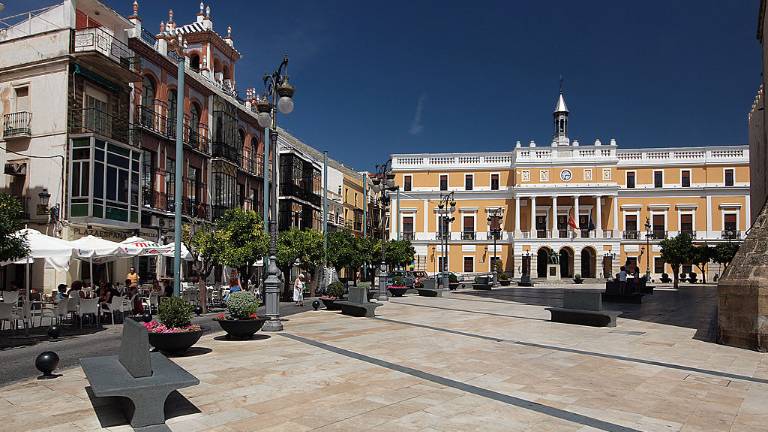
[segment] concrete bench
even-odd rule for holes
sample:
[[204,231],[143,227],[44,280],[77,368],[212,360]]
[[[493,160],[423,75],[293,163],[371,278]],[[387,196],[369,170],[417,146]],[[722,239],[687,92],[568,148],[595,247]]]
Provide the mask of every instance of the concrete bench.
[[119,356],[111,356],[84,358],[80,361],[93,393],[97,397],[122,397],[130,399],[133,405],[132,413],[127,413],[132,427],[139,428],[161,425],[165,424],[164,404],[169,394],[175,390],[199,384],[199,380],[191,374],[158,352],[150,353],[147,330],[139,322],[129,319],[124,324]]
[[347,300],[341,301],[336,301],[335,304],[341,306],[341,310],[342,314],[358,317],[375,317],[375,309],[381,305],[381,303],[369,302],[368,291],[365,287],[349,287],[349,295]]
[[602,299],[607,302],[627,303],[638,304],[642,303],[642,298],[645,294],[639,290],[640,288],[639,284],[632,282],[606,281],[606,290],[602,295]]
[[615,327],[617,317],[622,313],[618,311],[610,311],[602,309],[602,301],[601,292],[589,290],[564,290],[563,308],[550,307],[545,309],[551,312],[551,321],[556,322],[603,327]]

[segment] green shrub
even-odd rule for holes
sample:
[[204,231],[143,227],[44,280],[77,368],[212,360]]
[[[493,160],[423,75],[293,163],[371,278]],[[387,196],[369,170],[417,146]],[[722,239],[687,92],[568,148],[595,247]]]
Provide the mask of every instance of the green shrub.
[[395,276],[392,281],[392,286],[405,286],[404,279],[402,276]]
[[449,283],[458,283],[458,277],[453,273],[449,273]]
[[258,298],[253,293],[245,291],[238,291],[230,294],[227,300],[227,305],[228,314],[230,319],[250,319],[252,315],[257,313],[257,310],[260,304]]
[[191,319],[195,308],[180,297],[170,297],[160,302],[159,307],[159,319],[166,327],[173,328],[179,328],[189,326],[191,323]]
[[333,297],[339,298],[339,299],[343,297],[345,290],[344,286],[341,282],[337,281],[335,282],[334,282],[329,285],[327,290],[328,296]]
[[505,273],[501,272],[503,273],[499,273],[498,278],[499,280],[503,280],[504,281],[509,280],[509,276]]

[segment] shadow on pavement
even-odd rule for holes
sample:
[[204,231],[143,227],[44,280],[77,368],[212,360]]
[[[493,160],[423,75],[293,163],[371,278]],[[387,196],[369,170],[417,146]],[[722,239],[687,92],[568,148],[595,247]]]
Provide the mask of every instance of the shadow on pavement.
[[[715,342],[717,319],[717,286],[698,284],[694,285],[684,284],[677,290],[670,288],[657,288],[652,295],[643,296],[643,304],[603,303],[604,309],[622,311],[621,319],[629,319],[695,329],[694,339],[711,342]],[[540,306],[563,307],[563,290],[570,286],[553,288],[531,288],[515,287],[495,289],[491,291],[463,291],[462,294],[481,298],[504,300]]]

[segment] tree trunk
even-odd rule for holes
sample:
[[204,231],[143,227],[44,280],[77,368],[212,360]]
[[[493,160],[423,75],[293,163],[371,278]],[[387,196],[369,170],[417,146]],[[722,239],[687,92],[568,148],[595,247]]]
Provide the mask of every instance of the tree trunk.
[[207,313],[207,288],[205,280],[198,271],[198,276],[199,298],[198,297],[199,303],[202,308],[202,313]]
[[679,265],[672,265],[673,275],[673,287],[678,290],[679,270]]

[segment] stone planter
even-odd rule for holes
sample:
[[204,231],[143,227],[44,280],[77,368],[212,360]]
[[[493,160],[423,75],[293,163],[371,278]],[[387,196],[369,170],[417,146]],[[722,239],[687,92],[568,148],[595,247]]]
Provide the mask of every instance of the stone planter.
[[409,287],[401,286],[390,286],[389,288],[388,286],[388,291],[395,297],[401,297],[407,292],[408,288]]
[[449,289],[452,290],[456,290],[458,288],[459,284],[458,282],[449,282]]
[[149,344],[159,351],[167,353],[176,354],[185,352],[187,350],[199,340],[203,333],[202,329],[197,331],[173,333],[148,333]]
[[503,286],[510,286],[511,282],[508,278],[507,280],[499,280],[500,285]]
[[257,319],[237,320],[217,320],[222,329],[227,333],[227,338],[246,339],[251,339],[255,333],[261,329],[267,318],[255,318]]
[[341,310],[341,306],[335,303],[338,299],[334,297],[320,297],[320,299],[327,310],[338,311],[336,310]]

